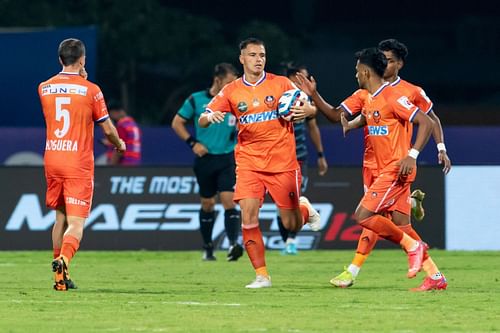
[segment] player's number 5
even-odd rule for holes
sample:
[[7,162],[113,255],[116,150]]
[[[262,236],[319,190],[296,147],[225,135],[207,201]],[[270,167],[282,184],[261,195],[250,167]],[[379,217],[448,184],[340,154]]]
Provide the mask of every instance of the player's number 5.
[[64,137],[67,133],[69,129],[70,123],[70,114],[68,110],[63,108],[63,105],[68,105],[72,102],[70,97],[58,97],[55,99],[56,107],[56,112],[55,117],[56,121],[63,121],[63,124],[62,129],[57,128],[54,132],[55,136],[59,138],[60,138]]

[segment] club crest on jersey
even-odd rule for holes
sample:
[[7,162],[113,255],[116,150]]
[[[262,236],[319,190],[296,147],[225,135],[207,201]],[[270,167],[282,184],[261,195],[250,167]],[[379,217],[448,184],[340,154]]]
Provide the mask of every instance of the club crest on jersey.
[[237,108],[241,113],[242,111],[242,113],[247,111],[248,109],[248,105],[244,102],[242,101],[237,104]]
[[378,111],[374,111],[373,114],[373,121],[374,119],[375,123],[379,123],[380,119],[381,119],[380,112]]
[[264,101],[267,107],[271,109],[274,108],[275,101],[276,101],[274,97],[275,96],[269,95],[267,96],[266,96]]

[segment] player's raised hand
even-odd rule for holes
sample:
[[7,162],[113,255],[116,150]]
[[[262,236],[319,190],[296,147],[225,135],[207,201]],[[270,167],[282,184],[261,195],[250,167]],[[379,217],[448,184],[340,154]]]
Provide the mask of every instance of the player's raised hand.
[[443,165],[443,169],[442,169],[445,175],[448,174],[451,169],[451,161],[448,156],[446,152],[447,151],[441,150],[438,154],[438,162]]
[[307,95],[311,96],[316,92],[317,86],[316,82],[313,76],[312,77],[311,75],[309,80],[303,73],[297,71],[296,76],[297,81],[295,83],[299,89],[300,89],[306,93]]

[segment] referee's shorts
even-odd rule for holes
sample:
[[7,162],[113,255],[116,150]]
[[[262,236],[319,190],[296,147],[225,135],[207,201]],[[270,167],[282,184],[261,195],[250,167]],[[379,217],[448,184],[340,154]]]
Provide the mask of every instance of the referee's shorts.
[[201,157],[196,157],[194,163],[194,171],[199,187],[199,193],[202,198],[210,198],[214,196],[219,192],[234,192],[234,188],[236,180],[235,170],[236,166],[233,152],[226,154],[207,154]]

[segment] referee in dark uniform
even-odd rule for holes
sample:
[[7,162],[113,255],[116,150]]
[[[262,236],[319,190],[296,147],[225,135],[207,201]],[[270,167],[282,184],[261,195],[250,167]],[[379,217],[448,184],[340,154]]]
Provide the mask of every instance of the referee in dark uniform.
[[[172,128],[180,138],[186,142],[195,155],[194,170],[200,188],[201,206],[199,215],[200,223],[200,230],[203,240],[204,255],[202,260],[216,260],[213,251],[212,232],[216,216],[214,209],[217,193],[225,210],[225,219],[224,219],[226,234],[230,244],[227,256],[227,261],[235,261],[242,255],[243,249],[237,242],[240,229],[240,213],[236,208],[233,198],[235,182],[235,170],[234,149],[236,142],[236,118],[229,113],[222,123],[214,124],[207,128],[199,128],[198,119],[211,99],[227,84],[237,78],[237,69],[229,63],[220,63],[215,66],[212,85],[209,89],[193,93],[185,101],[172,121]],[[193,121],[195,128],[195,137],[191,136],[186,127],[187,121]]]

